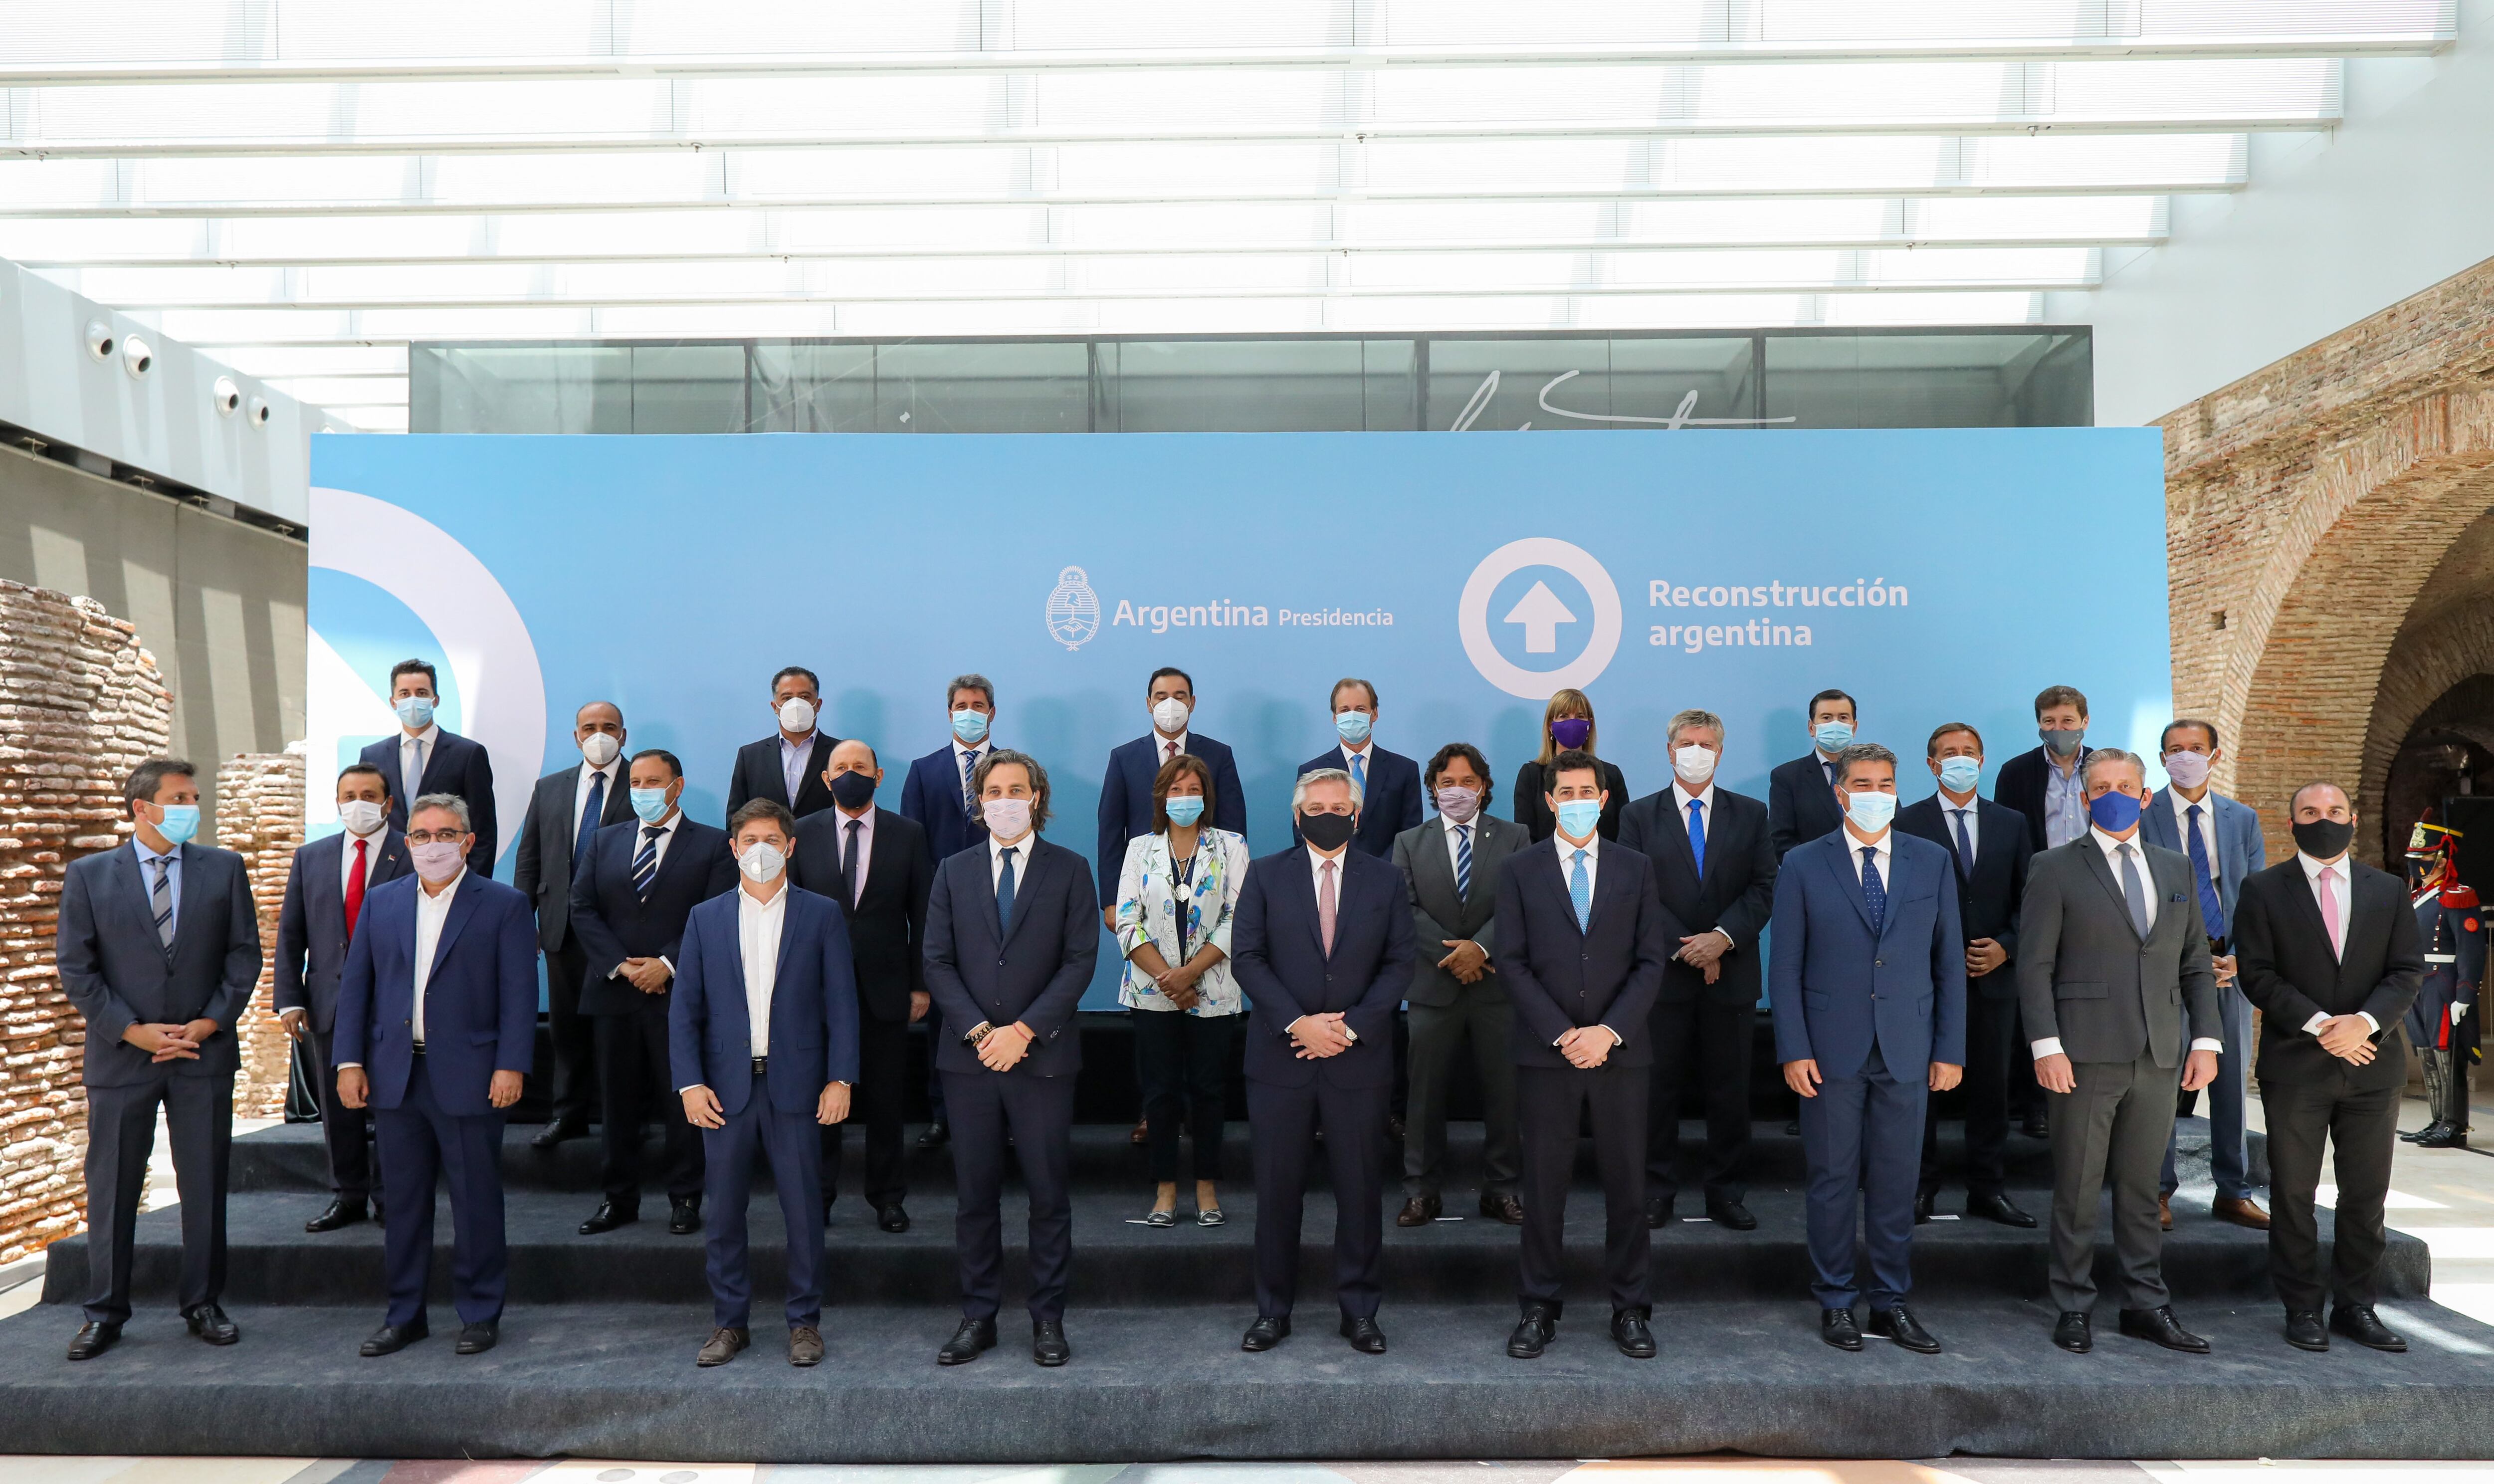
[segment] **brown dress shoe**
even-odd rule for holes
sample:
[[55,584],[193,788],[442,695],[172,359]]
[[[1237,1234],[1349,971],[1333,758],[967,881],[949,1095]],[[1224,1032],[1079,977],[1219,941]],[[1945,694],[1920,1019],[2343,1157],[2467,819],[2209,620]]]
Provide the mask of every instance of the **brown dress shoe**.
[[1440,1197],[1433,1196],[1415,1196],[1409,1197],[1396,1218],[1396,1226],[1406,1227],[1415,1227],[1429,1225],[1437,1219],[1442,1209]]
[[2174,1226],[2170,1195],[2160,1195],[2158,1203],[2161,1229],[2171,1231]]
[[1482,1216],[1512,1226],[1521,1226],[1523,1222],[1523,1209],[1518,1199],[1511,1195],[1500,1195],[1484,1192],[1480,1199],[1479,1209]]
[[1146,1144],[1148,1137],[1148,1119],[1140,1119],[1130,1133],[1130,1145],[1141,1147]]
[[697,1354],[697,1365],[706,1368],[726,1364],[750,1344],[749,1330],[721,1327],[716,1329]]
[[2216,1219],[2256,1230],[2267,1230],[2270,1225],[2269,1215],[2250,1197],[2220,1197],[2215,1198],[2212,1207],[2212,1214]]
[[790,1365],[798,1367],[812,1367],[822,1361],[825,1351],[824,1343],[817,1328],[813,1326],[792,1326],[789,1336],[788,1353]]

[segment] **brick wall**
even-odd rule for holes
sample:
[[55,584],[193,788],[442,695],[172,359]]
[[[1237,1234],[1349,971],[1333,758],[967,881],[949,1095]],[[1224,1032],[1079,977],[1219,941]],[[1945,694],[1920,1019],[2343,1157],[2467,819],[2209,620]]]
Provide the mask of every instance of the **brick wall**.
[[244,856],[253,887],[263,949],[263,966],[259,984],[237,1029],[241,1039],[241,1067],[235,1089],[235,1112],[238,1117],[281,1117],[289,1080],[291,1044],[272,1008],[274,959],[278,918],[293,851],[304,842],[306,763],[300,743],[284,754],[236,754],[218,767],[217,844]]

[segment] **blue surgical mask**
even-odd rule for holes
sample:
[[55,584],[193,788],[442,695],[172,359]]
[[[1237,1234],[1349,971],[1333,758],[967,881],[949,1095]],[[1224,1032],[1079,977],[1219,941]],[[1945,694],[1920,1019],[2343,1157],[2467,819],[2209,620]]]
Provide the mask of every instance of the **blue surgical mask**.
[[1598,826],[1603,804],[1597,800],[1580,800],[1567,801],[1558,804],[1556,810],[1559,830],[1572,838],[1584,839],[1593,835]]
[[1173,825],[1181,827],[1194,826],[1203,814],[1204,801],[1201,796],[1172,796],[1165,799],[1164,803],[1167,815]]
[[989,724],[988,714],[967,708],[952,711],[950,719],[952,732],[959,742],[966,745],[975,745],[986,737]]
[[1893,794],[1876,791],[1864,791],[1847,794],[1846,817],[1861,832],[1874,834],[1888,828],[1896,812],[1897,799]]
[[1335,713],[1333,720],[1337,732],[1345,742],[1354,744],[1363,743],[1371,734],[1372,720],[1366,713],[1355,711],[1345,711]]
[[1980,779],[1982,765],[1978,759],[1962,756],[1953,756],[1941,761],[1938,777],[1942,785],[1953,792],[1963,793],[1973,791]]
[[163,806],[163,819],[155,827],[167,841],[176,846],[184,844],[194,838],[200,821],[200,808],[195,804],[171,804]]
[[2130,829],[2140,821],[2144,801],[2132,796],[2115,791],[2109,791],[2089,801],[2088,807],[2089,816],[2095,825],[2110,833],[2119,833]]
[[646,824],[657,824],[666,817],[671,807],[667,788],[652,788],[634,787],[629,790],[633,812]]
[[1855,735],[1855,728],[1848,722],[1831,721],[1814,727],[1812,733],[1813,741],[1821,750],[1832,753],[1851,743]]
[[431,725],[435,715],[435,702],[432,698],[412,695],[398,699],[393,704],[393,710],[404,726],[420,731]]

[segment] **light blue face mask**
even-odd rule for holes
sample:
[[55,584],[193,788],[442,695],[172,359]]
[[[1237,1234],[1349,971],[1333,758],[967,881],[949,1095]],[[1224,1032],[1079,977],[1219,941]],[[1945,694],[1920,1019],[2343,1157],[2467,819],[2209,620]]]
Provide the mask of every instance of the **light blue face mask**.
[[1204,801],[1201,796],[1171,796],[1165,799],[1164,803],[1167,814],[1173,825],[1183,827],[1194,826],[1203,814]]
[[670,810],[667,788],[632,787],[630,791],[630,801],[634,813],[646,824],[655,825],[665,819]]
[[1855,730],[1849,722],[1832,721],[1815,727],[1812,732],[1813,741],[1821,750],[1832,753],[1849,744],[1854,740]]
[[1571,838],[1580,840],[1592,837],[1598,826],[1603,806],[1599,800],[1568,800],[1556,805],[1558,829]]
[[1354,744],[1363,743],[1371,734],[1372,720],[1366,713],[1355,711],[1343,711],[1334,714],[1334,725],[1339,735],[1345,742]]
[[164,816],[156,828],[167,840],[177,847],[194,839],[200,820],[200,807],[195,804],[171,804],[162,806]]
[[1966,793],[1974,790],[1980,779],[1982,765],[1978,759],[1962,756],[1953,756],[1942,761],[1939,770],[1939,780],[1943,786],[1955,793]]
[[975,745],[985,738],[988,729],[988,716],[978,711],[964,708],[951,712],[951,727],[956,738],[965,745]]
[[1847,795],[1846,813],[1851,823],[1865,833],[1873,833],[1888,828],[1898,807],[1896,796],[1884,792],[1863,791]]
[[393,710],[404,726],[420,731],[432,724],[436,708],[433,698],[412,695],[398,699],[393,705]]

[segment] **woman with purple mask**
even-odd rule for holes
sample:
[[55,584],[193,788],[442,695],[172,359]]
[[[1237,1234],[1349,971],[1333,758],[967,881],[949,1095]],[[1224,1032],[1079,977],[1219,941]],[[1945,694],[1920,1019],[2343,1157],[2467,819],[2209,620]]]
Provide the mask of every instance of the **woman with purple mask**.
[[[1548,839],[1555,831],[1555,819],[1545,802],[1545,768],[1559,753],[1575,747],[1595,754],[1597,731],[1591,700],[1580,689],[1566,688],[1555,692],[1546,707],[1538,755],[1519,769],[1513,794],[1513,818],[1529,830],[1535,843]],[[1597,831],[1606,841],[1619,838],[1623,812],[1630,797],[1622,770],[1606,760],[1601,762],[1603,787],[1609,792]]]

